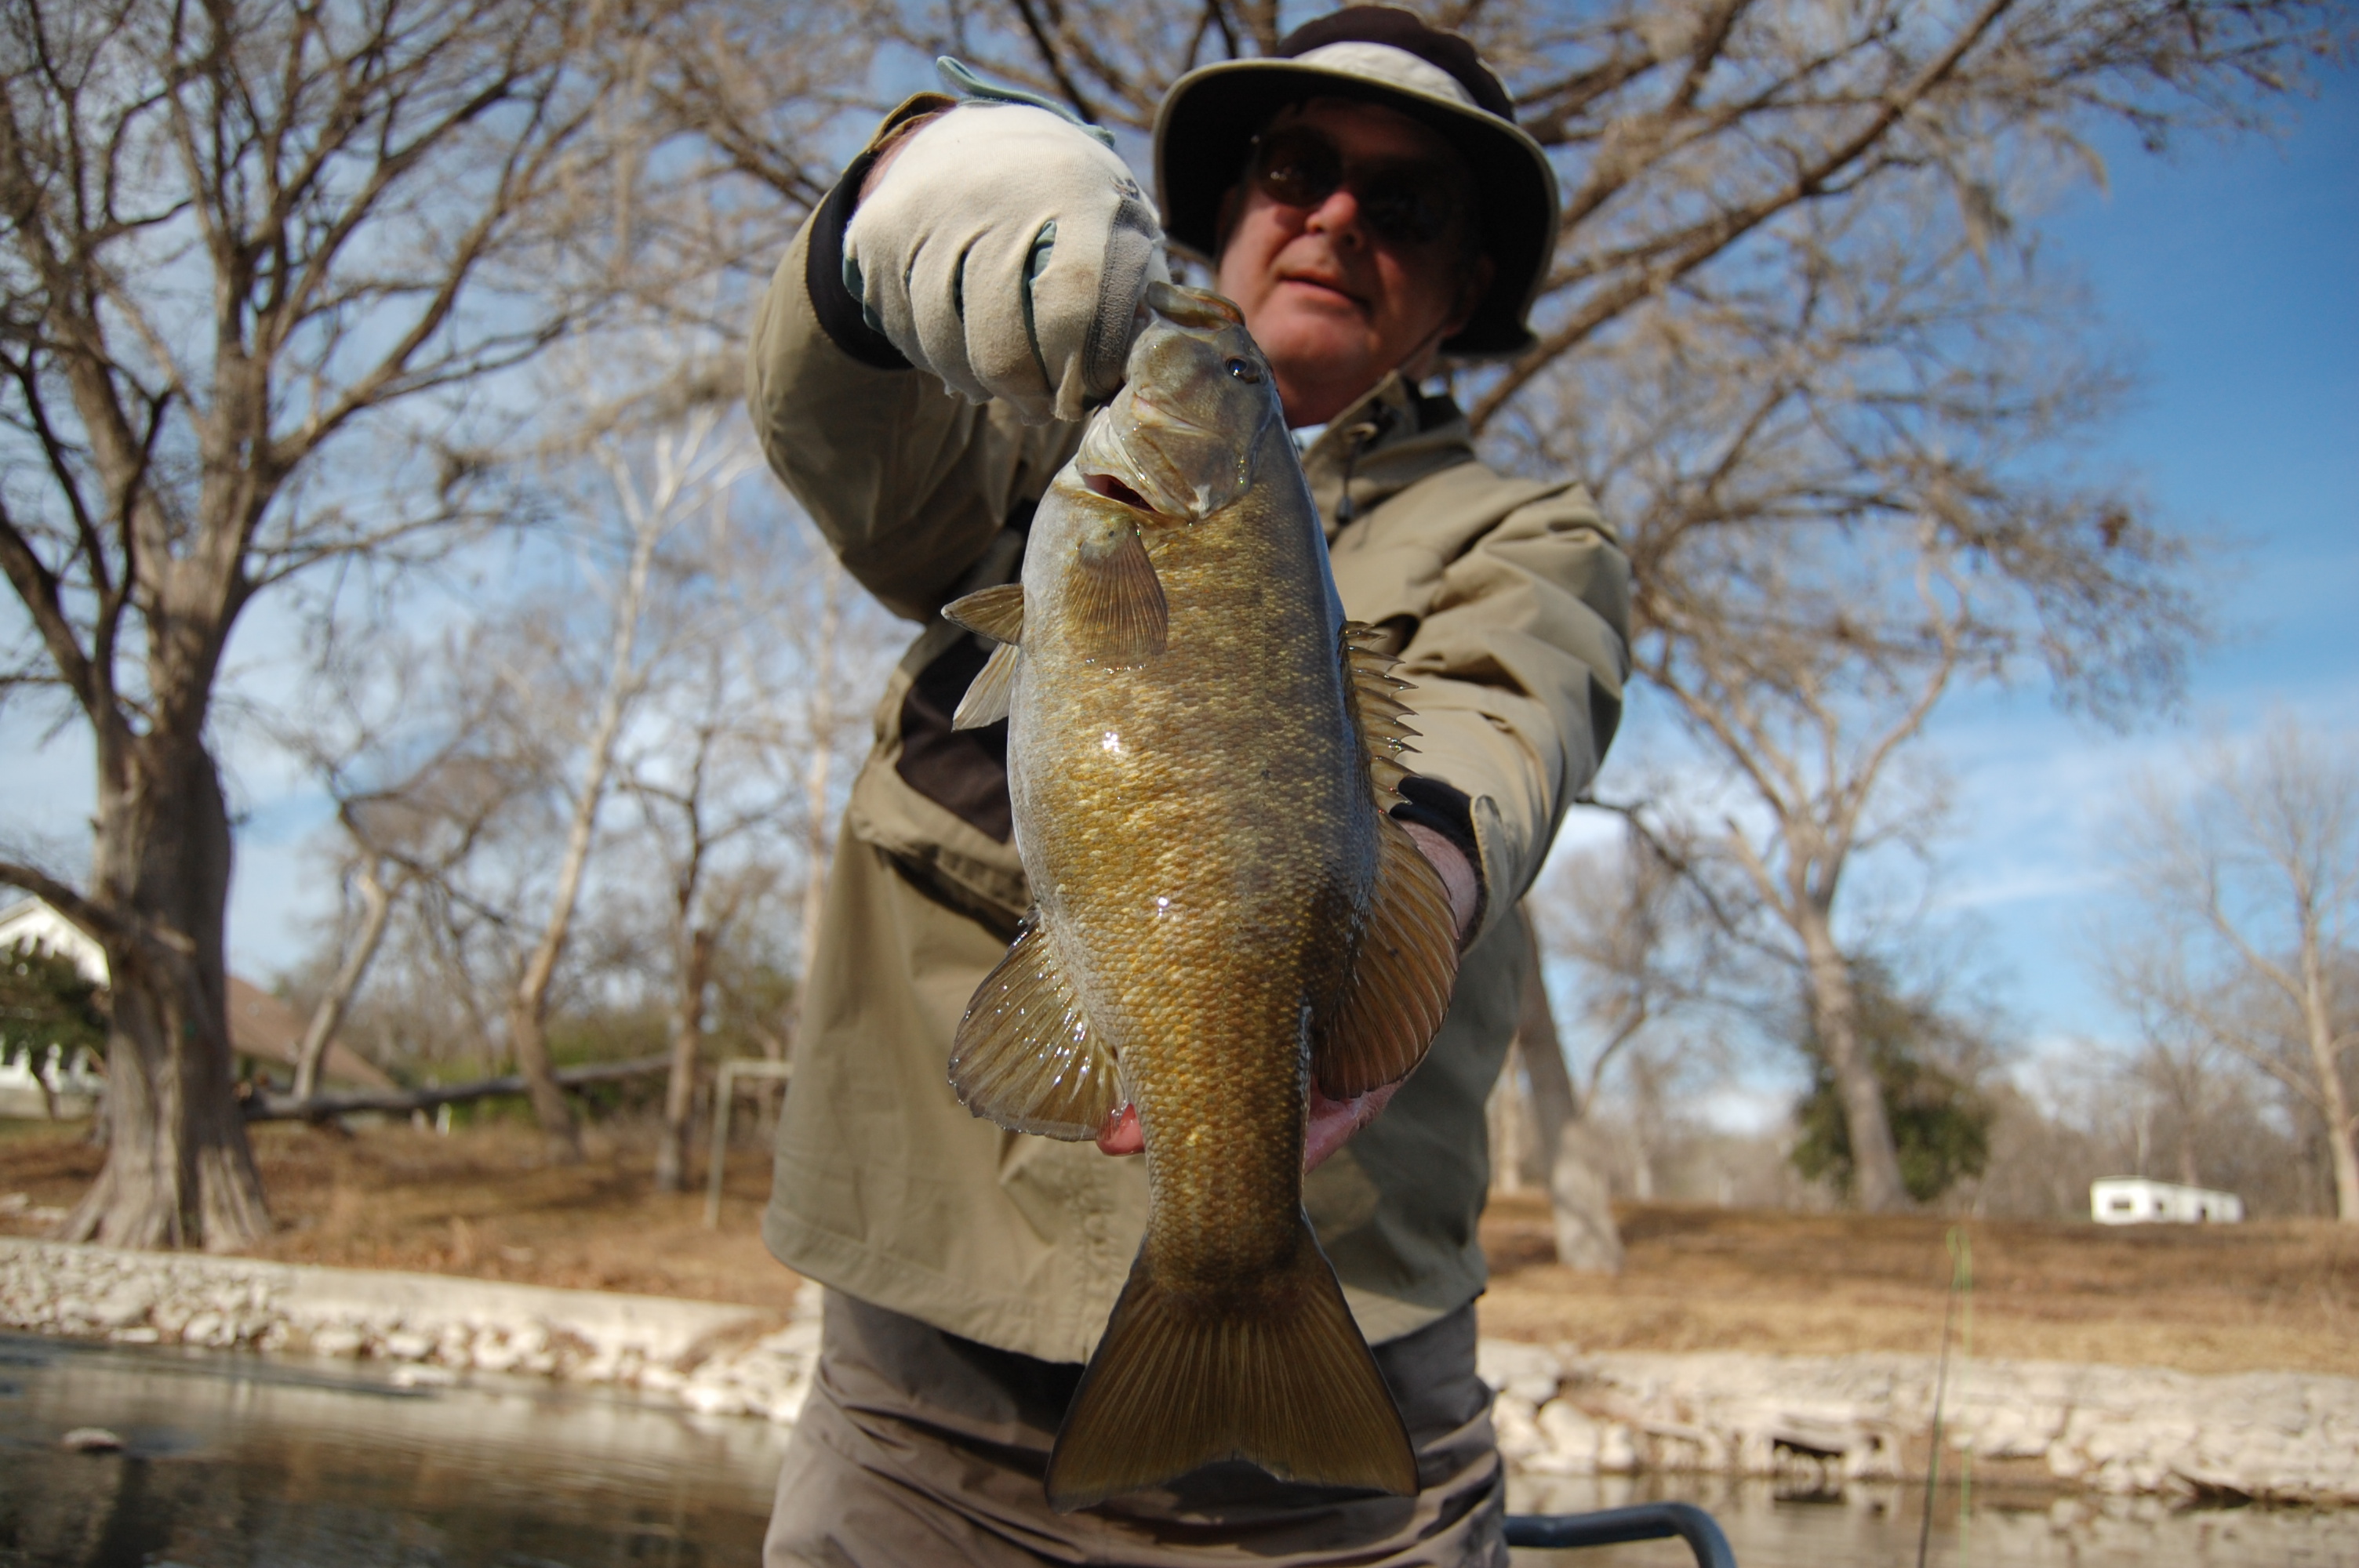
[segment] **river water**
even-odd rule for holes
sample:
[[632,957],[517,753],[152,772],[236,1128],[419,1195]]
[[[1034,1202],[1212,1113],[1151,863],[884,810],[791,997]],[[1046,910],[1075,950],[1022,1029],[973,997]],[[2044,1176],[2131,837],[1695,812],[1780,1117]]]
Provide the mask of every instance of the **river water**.
[[[759,1420],[705,1416],[521,1380],[472,1377],[464,1386],[401,1386],[397,1370],[346,1361],[269,1360],[225,1353],[98,1347],[0,1334],[0,1568],[590,1568],[755,1563],[785,1432]],[[2253,1568],[2359,1567],[2359,1514],[2250,1509],[2173,1510],[2157,1505],[2035,1497],[1982,1500],[1962,1519],[1954,1488],[1939,1493],[1928,1563]],[[1875,1487],[1820,1499],[1781,1497],[1767,1484],[1686,1477],[1519,1483],[1510,1501],[1516,1511],[1574,1511],[1661,1497],[1700,1501],[1722,1520],[1743,1568],[1886,1568],[1917,1561],[1923,1491]],[[1518,1568],[1671,1568],[1690,1559],[1677,1541],[1571,1554],[1517,1552]],[[80,1426],[104,1426],[126,1441],[117,1454],[66,1452],[58,1439]]]

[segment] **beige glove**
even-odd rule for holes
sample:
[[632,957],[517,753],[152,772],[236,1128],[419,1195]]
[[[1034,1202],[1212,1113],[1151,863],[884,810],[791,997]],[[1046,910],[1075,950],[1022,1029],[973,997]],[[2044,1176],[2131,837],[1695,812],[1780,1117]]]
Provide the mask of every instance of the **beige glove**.
[[[1077,419],[1120,387],[1139,299],[1148,280],[1169,280],[1158,216],[1121,158],[1094,132],[1054,109],[999,95],[965,102],[910,135],[855,212],[844,238],[844,280],[869,320],[905,356],[972,401],[1006,399],[1027,423]],[[973,88],[973,79],[944,62],[954,84]]]

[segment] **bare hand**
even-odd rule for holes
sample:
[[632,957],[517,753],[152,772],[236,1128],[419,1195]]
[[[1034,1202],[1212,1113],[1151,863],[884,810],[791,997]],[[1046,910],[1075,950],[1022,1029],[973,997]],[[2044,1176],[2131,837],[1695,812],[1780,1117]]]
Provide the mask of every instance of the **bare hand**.
[[[1314,1084],[1310,1087],[1303,1162],[1305,1173],[1316,1168],[1381,1113],[1402,1084],[1396,1082],[1347,1100],[1331,1099]],[[1434,865],[1448,891],[1458,936],[1462,942],[1480,909],[1480,883],[1462,852],[1443,835],[1416,823],[1403,825],[1412,839]],[[1125,1103],[1110,1116],[1095,1140],[1101,1152],[1117,1157],[1144,1152],[1144,1137],[1134,1105]]]

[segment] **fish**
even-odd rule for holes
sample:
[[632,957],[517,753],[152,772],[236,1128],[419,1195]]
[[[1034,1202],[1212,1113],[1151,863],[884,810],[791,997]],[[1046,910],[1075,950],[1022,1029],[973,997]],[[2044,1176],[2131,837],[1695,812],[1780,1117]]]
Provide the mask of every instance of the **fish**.
[[1005,1128],[1072,1141],[1097,1137],[1127,1104],[1143,1131],[1149,1195],[1143,1243],[1061,1422],[1045,1473],[1048,1501],[1063,1512],[1164,1484],[1209,1463],[1241,1458],[1286,1481],[1414,1494],[1419,1476],[1408,1432],[1301,1206],[1310,1088],[1344,1100],[1404,1078],[1424,1055],[1448,1006],[1459,955],[1450,900],[1438,874],[1391,816],[1414,733],[1402,680],[1372,630],[1344,620],[1316,509],[1266,360],[1231,302],[1208,292],[1154,283],[1120,393],[1096,416],[1037,508],[1018,581],[961,598],[943,613],[995,645],[953,718],[963,729],[1008,719],[1007,769],[1017,849],[1036,901],[1007,953],[979,988],[956,1033],[948,1077],[964,1106]]

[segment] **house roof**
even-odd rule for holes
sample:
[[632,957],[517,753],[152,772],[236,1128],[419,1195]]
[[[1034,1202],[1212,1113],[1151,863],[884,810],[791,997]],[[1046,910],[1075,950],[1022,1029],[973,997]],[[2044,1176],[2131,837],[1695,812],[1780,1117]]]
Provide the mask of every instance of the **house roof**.
[[[229,977],[227,1004],[233,1047],[237,1054],[291,1067],[297,1063],[307,1022],[283,1001],[244,979]],[[102,986],[108,984],[109,972],[103,946],[41,899],[27,898],[0,912],[0,951],[27,938],[38,946],[72,960],[87,980]],[[332,1042],[321,1064],[322,1079],[388,1090],[398,1087],[381,1069],[340,1044]]]

